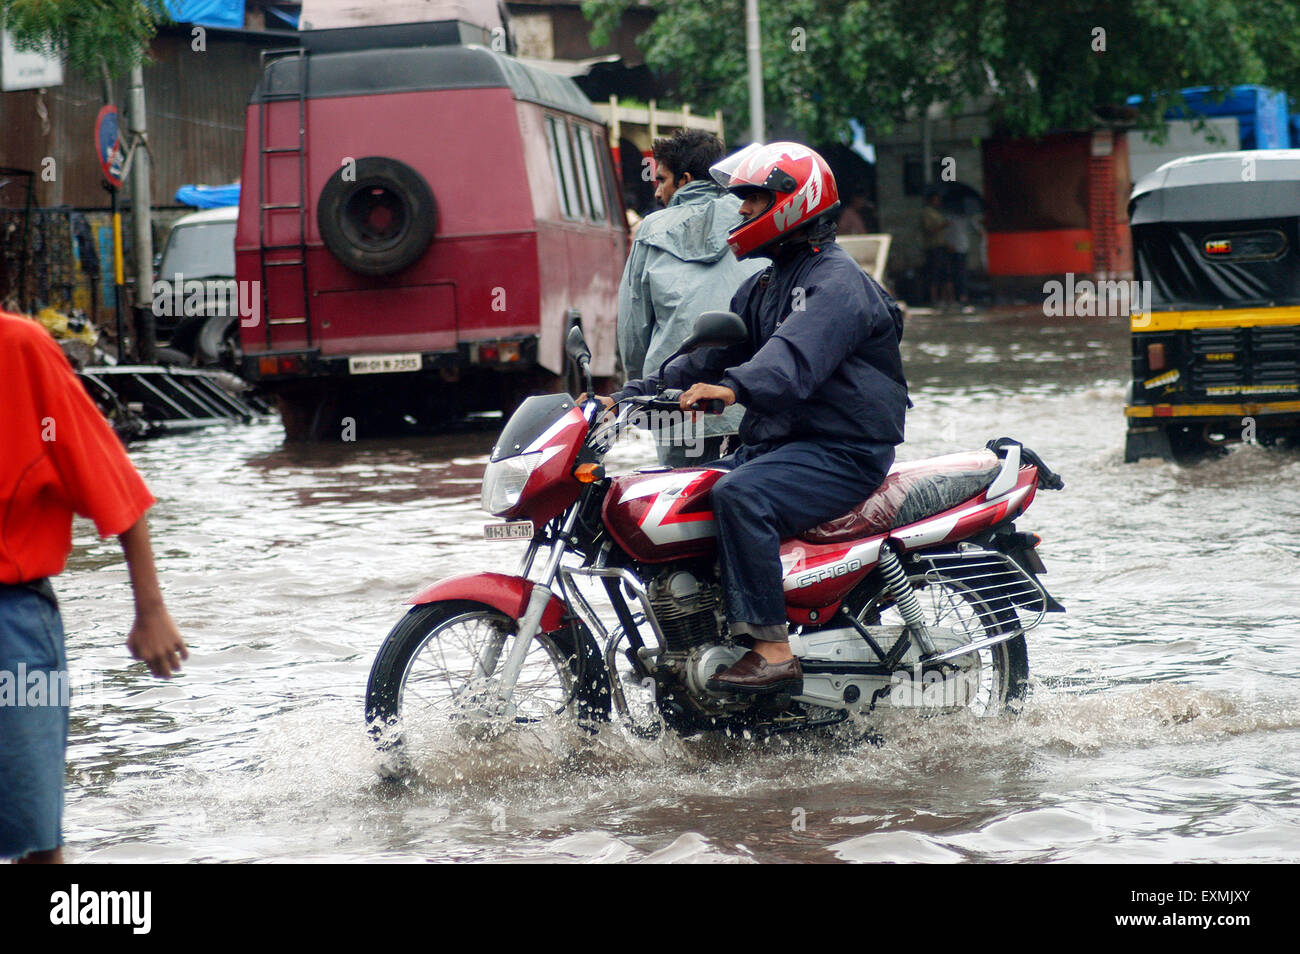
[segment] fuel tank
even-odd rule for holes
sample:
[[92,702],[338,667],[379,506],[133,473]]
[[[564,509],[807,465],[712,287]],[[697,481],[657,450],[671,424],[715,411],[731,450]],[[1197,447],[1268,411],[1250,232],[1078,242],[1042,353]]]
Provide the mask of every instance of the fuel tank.
[[655,563],[690,557],[711,555],[716,550],[716,534],[710,495],[711,488],[726,471],[706,468],[642,472],[613,478],[603,503],[602,513],[606,526],[617,543],[633,558],[644,563]]

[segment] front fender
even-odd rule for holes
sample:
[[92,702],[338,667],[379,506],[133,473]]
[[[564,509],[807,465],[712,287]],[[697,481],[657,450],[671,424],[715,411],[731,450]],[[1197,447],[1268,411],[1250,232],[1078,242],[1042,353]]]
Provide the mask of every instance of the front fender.
[[[470,600],[486,604],[516,620],[524,615],[535,583],[522,577],[486,572],[456,576],[436,582],[406,602],[415,605],[456,600]],[[561,628],[568,607],[552,594],[542,617],[540,631],[549,633]]]

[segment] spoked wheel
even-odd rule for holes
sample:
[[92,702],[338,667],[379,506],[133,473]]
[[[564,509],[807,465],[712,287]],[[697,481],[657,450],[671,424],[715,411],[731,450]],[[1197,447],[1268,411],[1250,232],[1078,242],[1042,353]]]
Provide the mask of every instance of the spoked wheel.
[[[966,710],[980,717],[1018,711],[1028,692],[1028,659],[1025,638],[1022,632],[1002,642],[935,664],[923,664],[918,671],[919,651],[914,644],[903,658],[903,668],[895,674],[888,698],[891,705],[902,708],[915,707],[929,712]],[[988,600],[964,580],[932,571],[909,576],[937,649],[943,652],[979,639],[1018,631],[1020,623],[1014,607],[1008,600]],[[885,592],[868,601],[857,617],[866,626],[883,626],[886,632],[899,632],[904,622],[889,593]]]
[[513,644],[516,621],[487,605],[466,601],[424,604],[411,610],[389,635],[376,657],[367,687],[366,712],[371,731],[384,749],[401,748],[409,735],[449,725],[475,733],[499,731],[510,726],[535,724],[568,714],[585,719],[607,719],[610,705],[607,679],[598,650],[586,629],[579,626],[576,640],[568,628],[535,636],[507,707],[501,705],[498,694],[500,674]]

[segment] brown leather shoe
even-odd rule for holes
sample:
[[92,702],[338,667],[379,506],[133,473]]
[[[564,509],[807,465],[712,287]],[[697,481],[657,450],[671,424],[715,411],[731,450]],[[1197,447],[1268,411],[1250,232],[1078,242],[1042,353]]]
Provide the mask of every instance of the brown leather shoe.
[[803,674],[799,659],[795,657],[784,663],[770,664],[754,651],[748,651],[735,664],[707,681],[706,688],[716,691],[727,691],[750,695],[764,695],[784,692],[795,696],[803,690]]

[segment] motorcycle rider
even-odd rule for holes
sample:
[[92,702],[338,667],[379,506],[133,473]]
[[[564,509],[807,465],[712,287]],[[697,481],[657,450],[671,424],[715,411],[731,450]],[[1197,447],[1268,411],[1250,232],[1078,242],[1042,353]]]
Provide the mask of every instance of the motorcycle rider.
[[802,691],[802,668],[789,646],[779,541],[847,512],[879,487],[892,464],[895,446],[902,442],[907,393],[899,348],[904,324],[899,306],[834,241],[839,203],[835,179],[822,157],[802,144],[754,144],[711,167],[713,179],[741,199],[742,222],[730,231],[728,244],[738,259],[767,255],[773,265],[743,282],[730,304],[749,329],[749,342],[731,347],[701,349],[672,361],[659,382],[657,373],[630,383],[603,403],[668,387],[686,388],[679,402],[683,411],[708,398],[748,408],[740,426],[741,449],[711,466],[730,470],[713,486],[712,497],[730,634],[751,637],[754,648],[708,683],[710,688],[754,696]]
[[[709,175],[708,169],[724,156],[724,146],[715,134],[694,128],[654,142],[656,195],[667,207],[646,217],[632,245],[619,288],[617,335],[619,351],[629,378],[656,371],[690,334],[696,317],[703,312],[725,307],[744,278],[765,266],[765,260],[738,262],[726,246],[730,228],[739,221],[738,200],[723,190]],[[744,410],[738,406],[698,423],[698,440],[685,440],[690,436],[679,416],[676,429],[663,426],[658,433],[660,462],[676,468],[701,464],[720,458],[729,436],[735,435]]]

